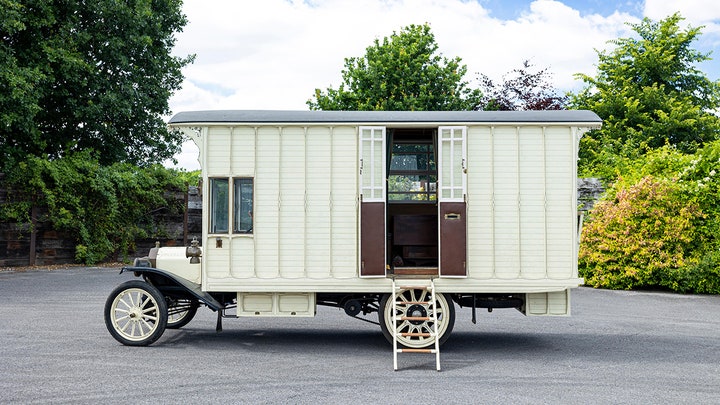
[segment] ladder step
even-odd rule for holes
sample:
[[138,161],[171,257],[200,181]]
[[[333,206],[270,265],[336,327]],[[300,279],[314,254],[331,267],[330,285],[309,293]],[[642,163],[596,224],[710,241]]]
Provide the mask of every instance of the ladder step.
[[400,317],[400,320],[417,321],[428,321],[432,319],[429,317],[417,317],[407,316],[405,317]]
[[424,333],[414,332],[410,333],[408,332],[404,332],[399,334],[402,336],[407,337],[431,337],[434,335],[431,333]]
[[432,353],[436,353],[436,349],[416,349],[404,348],[402,349],[397,349],[398,354],[399,353],[428,353],[428,354]]

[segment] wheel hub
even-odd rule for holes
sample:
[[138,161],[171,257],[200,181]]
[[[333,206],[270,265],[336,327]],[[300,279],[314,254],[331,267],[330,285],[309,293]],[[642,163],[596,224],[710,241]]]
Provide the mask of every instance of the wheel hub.
[[[407,310],[407,316],[414,317],[427,317],[427,312],[426,308],[422,305],[416,304],[412,304]],[[422,324],[427,321],[414,320],[409,322],[414,325],[418,325]]]

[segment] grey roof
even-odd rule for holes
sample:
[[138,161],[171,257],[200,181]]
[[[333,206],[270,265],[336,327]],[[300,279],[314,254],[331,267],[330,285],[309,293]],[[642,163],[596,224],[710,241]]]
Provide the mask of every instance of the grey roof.
[[312,111],[290,110],[211,110],[207,111],[192,111],[176,113],[169,121],[170,125],[188,124],[235,123],[240,124],[255,123],[259,124],[324,123],[369,124],[416,123],[522,123],[576,123],[601,124],[602,120],[593,112],[584,110],[521,111]]

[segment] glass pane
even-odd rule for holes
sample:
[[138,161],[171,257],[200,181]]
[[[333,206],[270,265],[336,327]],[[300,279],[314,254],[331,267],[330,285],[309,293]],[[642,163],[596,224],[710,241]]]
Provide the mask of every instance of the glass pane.
[[391,165],[391,170],[418,170],[419,155],[402,155],[394,154],[392,158]]
[[463,172],[462,167],[462,141],[460,140],[453,141],[454,145],[453,152],[454,152],[453,161],[453,198],[461,198],[463,190],[462,187],[463,184],[462,181]]
[[372,184],[371,167],[372,163],[371,154],[371,150],[372,142],[364,140],[362,142],[362,152],[363,166],[362,181],[363,193],[369,192],[369,188]]
[[384,175],[383,170],[383,148],[382,142],[378,141],[373,143],[373,148],[374,152],[372,157],[374,160],[372,163],[372,183],[373,191],[371,197],[379,199],[383,198],[383,179]]
[[436,176],[418,175],[390,175],[388,178],[388,186],[389,190],[388,195],[389,200],[396,201],[431,201],[436,199],[435,195],[436,189]]
[[224,233],[228,232],[228,226],[229,222],[228,217],[229,200],[228,187],[229,179],[210,179],[211,196],[210,233]]
[[393,144],[393,152],[405,152],[409,153],[416,152],[427,152],[431,149],[429,144],[415,144],[397,143]]
[[442,175],[441,184],[443,188],[452,187],[452,172],[453,164],[451,152],[451,142],[444,141],[442,145]]
[[253,179],[235,179],[234,186],[235,195],[234,196],[234,233],[252,233],[253,227]]

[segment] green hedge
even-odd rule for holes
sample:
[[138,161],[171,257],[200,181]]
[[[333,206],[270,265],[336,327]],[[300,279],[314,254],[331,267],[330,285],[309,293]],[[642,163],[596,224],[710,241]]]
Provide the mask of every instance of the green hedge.
[[184,209],[183,204],[172,197],[171,191],[185,191],[188,179],[197,178],[197,173],[189,173],[168,169],[158,165],[142,168],[126,164],[100,165],[91,153],[84,152],[66,156],[60,159],[48,160],[30,156],[24,161],[6,166],[5,186],[8,190],[8,202],[0,210],[0,220],[30,223],[30,209],[33,204],[46,209],[47,217],[40,220],[50,221],[55,229],[73,234],[76,239],[76,261],[91,264],[125,255],[134,248],[134,240],[167,236],[159,233],[161,228],[154,223],[152,212],[165,209],[170,215],[182,213]]
[[693,155],[685,155],[669,147],[662,148],[624,167],[622,175],[608,191],[604,199],[594,206],[584,227],[579,255],[579,270],[589,286],[618,289],[649,288],[664,288],[683,293],[720,293],[720,142],[713,142]]

